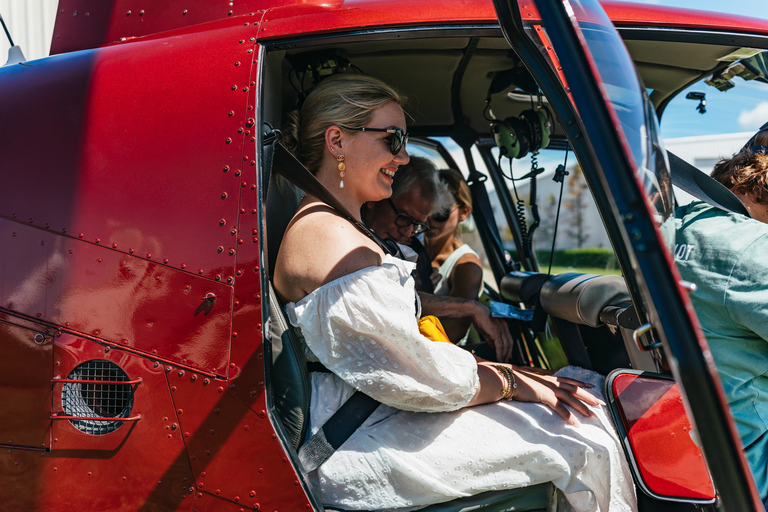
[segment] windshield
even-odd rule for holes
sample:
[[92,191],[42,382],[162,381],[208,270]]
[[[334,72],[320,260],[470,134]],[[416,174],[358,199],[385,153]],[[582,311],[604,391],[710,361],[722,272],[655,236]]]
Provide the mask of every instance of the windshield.
[[[624,45],[598,3],[593,0],[570,1],[571,20],[578,24],[584,42],[591,54],[593,75],[600,80],[600,88],[616,127],[626,147],[635,176],[646,198],[647,204],[657,224],[662,229],[668,248],[674,244],[674,232],[666,229],[673,214],[673,198],[669,172],[669,163],[659,131],[656,114]],[[525,22],[531,17],[523,16],[527,34],[534,41],[566,87],[565,79],[560,72],[561,64],[549,43],[545,28],[532,22]]]

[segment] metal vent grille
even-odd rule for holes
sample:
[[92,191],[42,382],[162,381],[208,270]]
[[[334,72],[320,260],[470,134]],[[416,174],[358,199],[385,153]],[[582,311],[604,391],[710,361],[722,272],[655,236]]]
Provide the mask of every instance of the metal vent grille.
[[[67,380],[76,382],[68,382],[64,384],[62,391],[62,402],[65,414],[69,416],[76,416],[84,419],[70,419],[71,424],[84,433],[96,435],[103,435],[115,431],[124,421],[115,420],[110,418],[126,418],[130,415],[133,404],[133,387],[131,383],[121,384],[120,381],[129,381],[128,376],[118,366],[111,362],[103,360],[91,360],[77,366],[69,375]],[[100,417],[109,418],[108,420],[95,420]]]

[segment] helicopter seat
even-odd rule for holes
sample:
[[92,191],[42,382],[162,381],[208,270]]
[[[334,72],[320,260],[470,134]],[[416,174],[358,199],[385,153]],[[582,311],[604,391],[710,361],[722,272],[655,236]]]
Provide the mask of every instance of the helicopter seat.
[[[280,303],[270,282],[269,294],[270,306],[271,366],[267,369],[267,376],[271,384],[271,413],[279,418],[286,438],[290,441],[292,448],[297,452],[307,437],[311,394],[311,385],[310,374],[304,354],[300,332],[288,323]],[[490,491],[444,503],[431,505],[421,509],[425,512],[509,512],[513,511],[528,512],[549,510],[554,494],[554,486],[550,483],[515,489],[500,491]],[[326,511],[344,512],[340,509],[325,508]],[[299,465],[298,455],[294,454],[295,465]]]

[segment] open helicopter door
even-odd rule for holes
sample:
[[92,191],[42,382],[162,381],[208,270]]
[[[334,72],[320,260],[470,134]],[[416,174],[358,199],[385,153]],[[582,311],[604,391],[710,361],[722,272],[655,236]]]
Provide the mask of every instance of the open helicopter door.
[[674,222],[669,165],[658,131],[656,115],[622,41],[597,0],[537,0],[533,1],[493,0],[504,35],[534,75],[565,130],[590,188],[612,244],[642,325],[635,334],[641,350],[664,352],[689,416],[701,439],[701,447],[719,496],[721,509],[760,512],[764,509],[750,473],[710,352],[672,258],[671,249],[674,243]]

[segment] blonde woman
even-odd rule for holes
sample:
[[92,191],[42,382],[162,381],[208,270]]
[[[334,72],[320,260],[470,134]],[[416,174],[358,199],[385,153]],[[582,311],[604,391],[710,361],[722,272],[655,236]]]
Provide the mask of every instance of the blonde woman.
[[[389,256],[345,218],[310,194],[303,198],[285,234],[277,259],[273,286],[286,305],[289,320],[303,332],[310,357],[319,361],[331,372],[313,372],[309,430],[312,435],[358,389],[382,403],[330,458],[306,475],[324,504],[349,510],[409,510],[483,492],[553,482],[563,495],[555,503],[562,508],[581,511],[634,510],[634,491],[621,450],[598,400],[578,381],[561,376],[541,375],[509,365],[477,362],[470,353],[448,343],[432,342],[420,335],[417,324],[419,306],[411,274],[415,264]],[[359,212],[364,202],[381,200],[391,195],[392,177],[409,159],[405,146],[407,138],[402,96],[380,81],[360,75],[337,75],[318,84],[284,130],[289,148],[351,212]]]

